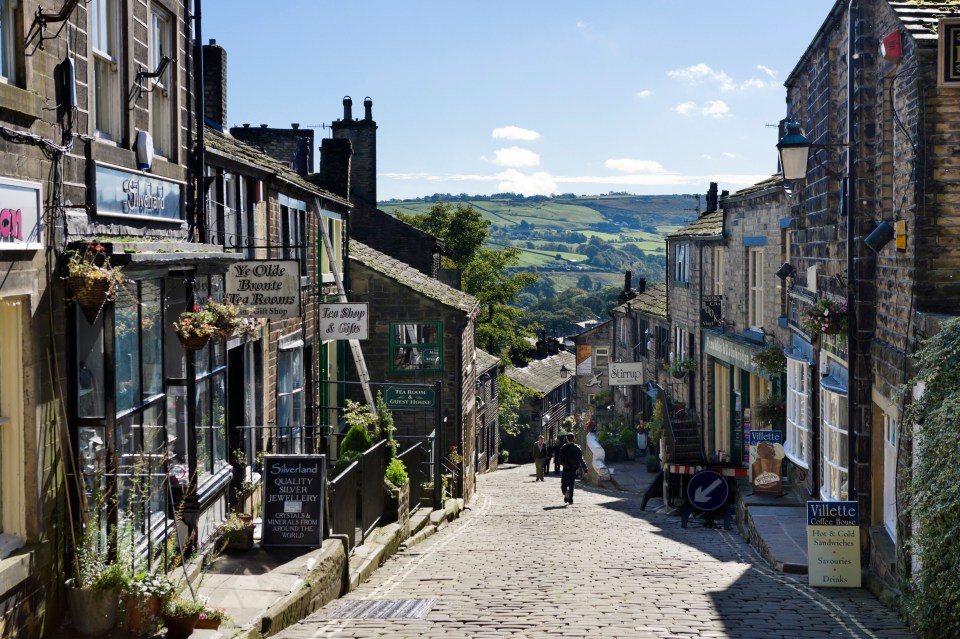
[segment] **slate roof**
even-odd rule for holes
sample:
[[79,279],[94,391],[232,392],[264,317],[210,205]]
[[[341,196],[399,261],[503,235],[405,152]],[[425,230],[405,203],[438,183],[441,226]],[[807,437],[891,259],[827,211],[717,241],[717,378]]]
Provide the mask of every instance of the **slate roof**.
[[527,366],[520,368],[510,367],[505,370],[505,376],[525,387],[544,395],[548,394],[563,383],[567,381],[561,377],[560,369],[563,364],[571,373],[575,370],[576,362],[576,356],[572,353],[561,351],[556,355],[550,356],[544,359],[531,361]]
[[659,283],[649,286],[644,292],[625,303],[615,308],[614,312],[626,313],[630,310],[655,316],[665,318],[667,317],[667,290],[666,283]]
[[917,0],[905,1],[890,1],[889,5],[903,25],[905,30],[913,37],[919,46],[936,46],[938,37],[937,30],[939,19],[943,17],[960,16],[960,0],[945,1],[923,0]]
[[714,211],[702,214],[698,219],[685,227],[668,235],[668,238],[703,238],[722,237],[723,231],[723,210]]
[[773,189],[783,186],[784,182],[781,172],[766,179],[737,191],[724,200],[734,200],[743,199]]
[[500,360],[496,357],[479,348],[475,348],[476,370],[479,375],[495,367],[499,366]]
[[347,206],[351,206],[349,201],[321,188],[307,180],[291,169],[284,163],[277,160],[258,148],[240,141],[207,125],[204,136],[206,147],[214,153],[230,159],[234,161],[273,175],[279,179],[311,193]]
[[388,255],[382,253],[351,238],[349,245],[349,259],[354,260],[427,297],[452,308],[456,308],[473,317],[479,309],[479,302],[477,298],[445,284]]

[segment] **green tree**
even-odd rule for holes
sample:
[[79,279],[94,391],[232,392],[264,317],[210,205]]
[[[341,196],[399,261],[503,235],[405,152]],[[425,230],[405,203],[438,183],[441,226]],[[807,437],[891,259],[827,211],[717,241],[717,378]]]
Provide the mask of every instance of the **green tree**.
[[407,215],[399,211],[394,213],[397,218],[431,234],[441,239],[453,265],[460,268],[474,260],[477,252],[489,236],[490,221],[484,219],[481,213],[469,204],[458,203],[455,207],[448,203],[440,203],[431,207],[426,214]]
[[523,429],[529,427],[529,424],[522,424],[519,420],[519,409],[524,399],[528,397],[535,397],[537,393],[517,383],[502,373],[498,378],[498,396],[499,400],[498,419],[501,435],[517,435]]

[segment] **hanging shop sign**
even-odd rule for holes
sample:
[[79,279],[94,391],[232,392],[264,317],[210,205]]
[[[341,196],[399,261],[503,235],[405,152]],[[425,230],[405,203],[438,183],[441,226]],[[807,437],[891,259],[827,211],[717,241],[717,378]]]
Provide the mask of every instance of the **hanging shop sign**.
[[752,490],[754,494],[778,496],[782,495],[782,462],[785,455],[783,447],[783,433],[779,431],[754,429],[750,431],[749,436],[750,441],[751,479]]
[[40,184],[18,180],[0,178],[0,250],[39,250],[43,248],[41,233],[41,218],[42,197]]
[[426,411],[434,410],[436,405],[435,392],[434,388],[424,386],[396,385],[391,385],[385,387],[385,402],[389,410]]
[[251,308],[263,319],[282,319],[300,316],[300,282],[299,263],[295,260],[246,260],[232,265],[227,272],[226,281],[226,294],[233,304]]
[[700,322],[701,326],[710,327],[722,327],[722,305],[723,295],[704,295],[701,300]]
[[323,340],[347,340],[351,339],[364,340],[368,339],[368,316],[366,303],[339,303],[335,304],[321,304],[318,309],[320,328],[320,335]]
[[265,455],[264,462],[262,546],[297,546],[320,547],[323,537],[323,516],[325,499],[326,469],[326,455]]
[[609,364],[609,385],[614,386],[625,386],[642,385],[644,382],[644,364],[640,362],[613,362]]
[[857,588],[861,587],[860,527],[859,504],[854,501],[807,501],[807,537],[809,585],[817,587],[846,587]]
[[183,184],[172,180],[164,179],[148,173],[124,170],[97,164],[95,174],[96,212],[98,216],[119,216],[141,218],[181,223],[183,218]]

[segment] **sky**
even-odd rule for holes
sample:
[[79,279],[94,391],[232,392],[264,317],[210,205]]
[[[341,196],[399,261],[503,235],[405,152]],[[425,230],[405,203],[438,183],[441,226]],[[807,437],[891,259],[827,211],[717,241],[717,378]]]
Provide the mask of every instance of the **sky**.
[[202,38],[214,40],[228,52],[228,125],[315,126],[316,143],[330,135],[328,124],[343,117],[342,97],[352,96],[354,117],[363,117],[363,99],[370,96],[377,133],[378,199],[408,199],[440,193],[487,195],[497,193],[597,195],[613,191],[640,194],[704,193],[712,180],[731,192],[767,178],[776,171],[777,122],[786,116],[784,83],[825,20],[836,0],[511,0],[273,0],[208,0],[203,6]]

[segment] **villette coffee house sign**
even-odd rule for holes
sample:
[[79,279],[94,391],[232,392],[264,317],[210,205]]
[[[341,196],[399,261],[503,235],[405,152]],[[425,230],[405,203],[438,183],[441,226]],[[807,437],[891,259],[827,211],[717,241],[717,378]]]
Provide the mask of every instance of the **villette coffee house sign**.
[[4,178],[0,178],[0,250],[42,250],[41,223],[41,213],[42,200],[40,184]]

